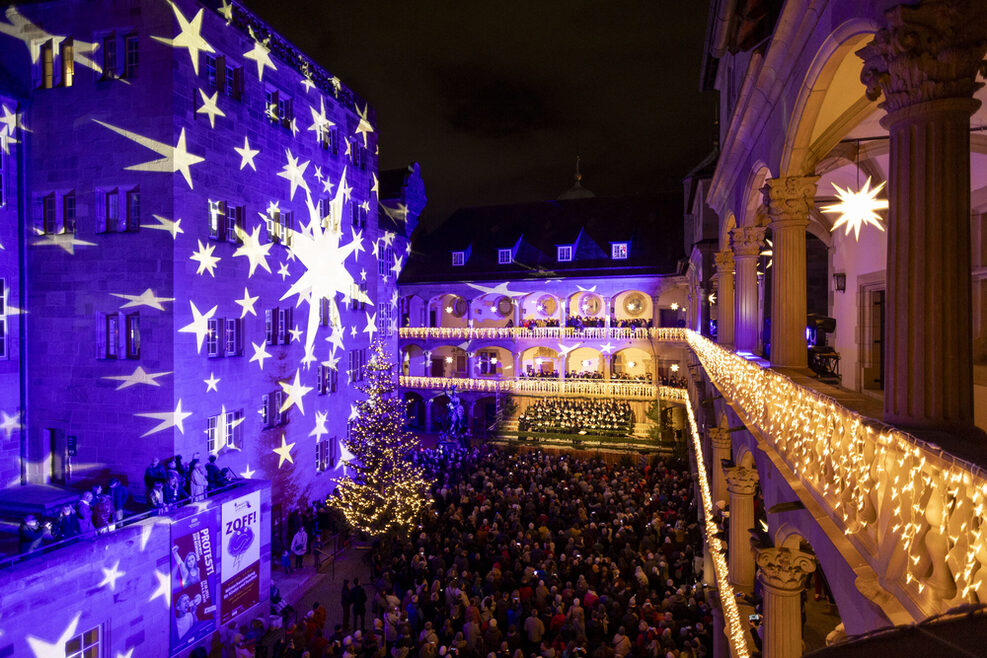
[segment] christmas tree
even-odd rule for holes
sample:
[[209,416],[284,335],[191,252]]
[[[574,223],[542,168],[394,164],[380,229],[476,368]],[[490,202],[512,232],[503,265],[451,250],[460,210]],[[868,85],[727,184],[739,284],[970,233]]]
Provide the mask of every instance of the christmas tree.
[[365,367],[365,383],[357,388],[369,397],[358,405],[354,427],[344,445],[355,456],[351,464],[354,474],[340,479],[332,504],[340,509],[353,529],[375,537],[409,530],[417,522],[419,515],[429,502],[428,493],[429,485],[420,466],[412,462],[411,455],[420,443],[415,436],[402,430],[405,423],[404,404],[396,394],[396,379],[393,373],[393,364],[388,361],[379,340],[371,346],[372,358]]

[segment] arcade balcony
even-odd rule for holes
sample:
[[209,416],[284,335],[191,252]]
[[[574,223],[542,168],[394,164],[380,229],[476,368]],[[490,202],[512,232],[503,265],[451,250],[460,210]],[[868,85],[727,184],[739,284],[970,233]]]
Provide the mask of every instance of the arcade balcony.
[[660,399],[679,402],[685,402],[685,389],[669,386],[660,386],[645,382],[633,381],[607,381],[576,379],[523,378],[513,379],[493,379],[458,377],[427,377],[401,376],[398,383],[402,389],[449,390],[455,387],[457,391],[527,395],[601,397],[614,399],[645,400]]
[[529,327],[406,327],[399,329],[399,339],[460,339],[464,340],[481,339],[503,339],[510,340],[533,339],[570,339],[653,340],[666,341],[681,340],[682,329],[666,327]]

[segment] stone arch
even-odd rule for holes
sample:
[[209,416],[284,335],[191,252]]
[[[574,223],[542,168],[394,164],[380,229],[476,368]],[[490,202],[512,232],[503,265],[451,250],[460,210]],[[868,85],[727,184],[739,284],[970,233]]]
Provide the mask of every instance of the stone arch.
[[428,304],[429,326],[461,328],[468,326],[469,318],[469,302],[463,296],[450,293],[444,293],[431,298]]
[[471,317],[474,327],[491,328],[513,326],[515,315],[515,302],[510,296],[494,293],[487,293],[474,298],[470,303],[471,309]]
[[730,249],[731,245],[730,240],[730,234],[733,229],[737,227],[736,217],[733,211],[729,211],[726,215],[726,219],[722,222],[719,240],[720,251]]
[[555,294],[543,291],[534,291],[520,298],[522,322],[530,320],[539,321],[557,320],[564,305],[564,299]]
[[411,343],[402,346],[400,350],[401,368],[402,375],[416,377],[428,375],[428,368],[425,362],[424,353],[425,350],[417,344]]
[[601,319],[605,317],[606,311],[606,303],[602,295],[594,291],[580,290],[568,296],[567,303],[567,312],[569,317],[597,318]]
[[561,366],[559,353],[555,349],[545,346],[533,346],[522,351],[519,356],[519,364],[520,372],[515,376],[530,376],[539,373],[547,374],[551,372],[558,373]]
[[400,322],[400,327],[420,327],[427,326],[428,319],[427,314],[428,302],[422,297],[415,294],[410,294],[403,297],[400,302],[400,311],[401,315]]
[[622,320],[649,320],[654,318],[654,307],[651,295],[645,291],[634,289],[630,289],[619,292],[613,296],[613,317],[618,323]]
[[764,225],[766,219],[761,211],[763,200],[761,189],[772,175],[770,170],[764,162],[758,161],[752,169],[747,184],[743,209],[739,224],[743,226],[755,226]]
[[406,391],[404,394],[406,422],[408,428],[414,430],[425,430],[425,401],[422,395],[415,391]]
[[854,53],[877,32],[878,26],[874,20],[862,17],[854,17],[837,26],[820,47],[808,69],[792,112],[779,163],[779,176],[799,176],[813,173],[816,165],[848,132],[871,114],[876,108],[876,102],[867,101],[859,76],[862,65]]
[[654,370],[654,356],[646,350],[636,346],[629,346],[614,352],[612,363],[612,372],[614,377],[621,378],[625,376],[632,379],[641,378],[651,381]]
[[468,377],[468,358],[466,350],[461,345],[447,345],[433,346],[429,352],[429,368],[428,375],[436,377]]
[[472,343],[471,348],[474,353],[474,371],[471,376],[486,378],[506,377],[510,378],[514,376],[514,353],[502,345],[491,343]]
[[564,358],[564,365],[567,377],[571,374],[578,375],[585,373],[598,373],[599,378],[603,379],[605,371],[606,360],[599,349],[587,346],[580,346],[568,352]]

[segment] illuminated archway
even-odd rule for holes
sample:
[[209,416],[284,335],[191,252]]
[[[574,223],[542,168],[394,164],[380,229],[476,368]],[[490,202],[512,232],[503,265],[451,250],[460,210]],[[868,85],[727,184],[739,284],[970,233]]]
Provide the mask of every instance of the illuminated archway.
[[653,355],[638,347],[627,347],[615,353],[613,357],[612,378],[646,381],[651,382],[653,370]]
[[615,295],[613,299],[613,318],[618,326],[623,322],[629,323],[633,322],[640,323],[646,323],[653,318],[654,313],[651,295],[641,290],[626,290]]
[[543,292],[532,292],[521,298],[521,312],[522,322],[534,321],[540,323],[552,324],[558,321],[563,305],[563,300],[554,294]]
[[401,306],[400,310],[401,314],[400,323],[400,327],[423,327],[428,325],[427,309],[428,305],[425,300],[417,295],[412,294],[406,296],[401,299]]
[[471,303],[471,316],[474,327],[491,328],[514,326],[515,308],[513,299],[508,296],[495,293],[488,293],[474,298]]
[[575,318],[593,319],[602,324],[605,317],[606,307],[602,296],[595,292],[591,291],[579,291],[569,296],[566,302],[568,317]]
[[429,302],[428,306],[429,326],[437,327],[460,328],[468,327],[469,321],[469,304],[466,299],[458,295],[447,293],[432,298]]
[[603,379],[605,375],[605,359],[599,350],[591,347],[579,347],[570,351],[565,357],[565,368],[567,377],[579,377]]
[[522,352],[520,358],[520,372],[517,376],[547,376],[552,375],[557,376],[560,370],[560,356],[558,352],[550,347],[542,346],[536,346],[527,349]]
[[424,352],[423,348],[414,344],[403,345],[400,351],[401,373],[405,376],[411,376],[416,377],[427,376],[428,372],[427,364],[425,363]]

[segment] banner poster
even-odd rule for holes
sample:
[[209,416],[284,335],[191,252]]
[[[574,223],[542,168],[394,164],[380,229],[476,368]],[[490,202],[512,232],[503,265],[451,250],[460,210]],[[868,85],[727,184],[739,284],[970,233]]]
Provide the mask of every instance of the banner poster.
[[177,520],[171,526],[172,548],[171,593],[171,655],[178,653],[216,630],[216,590],[218,578],[216,561],[217,555],[215,541],[214,514],[207,511]]
[[223,504],[222,509],[221,545],[222,549],[221,574],[221,625],[260,602],[260,492],[256,491]]

